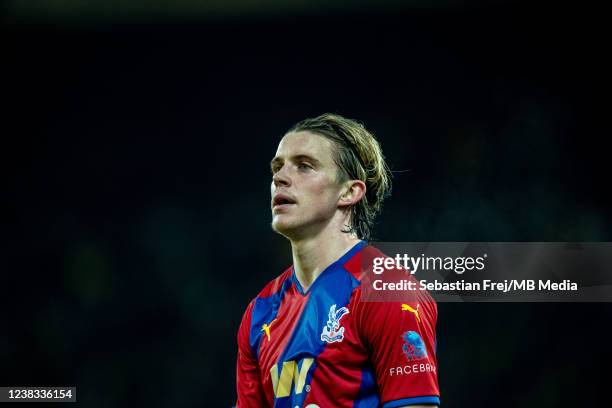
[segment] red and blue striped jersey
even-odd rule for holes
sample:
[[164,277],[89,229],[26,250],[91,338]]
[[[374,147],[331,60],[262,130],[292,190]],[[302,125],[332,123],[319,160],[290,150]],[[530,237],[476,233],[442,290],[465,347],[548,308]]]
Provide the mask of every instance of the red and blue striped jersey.
[[264,407],[312,408],[343,407],[381,407],[388,408],[419,404],[439,404],[439,395],[435,349],[436,304],[427,292],[419,292],[412,302],[366,302],[361,299],[362,277],[361,257],[366,253],[382,254],[362,241],[322,272],[307,291],[303,291],[291,267],[267,285],[247,307],[238,332],[237,387],[237,408]]

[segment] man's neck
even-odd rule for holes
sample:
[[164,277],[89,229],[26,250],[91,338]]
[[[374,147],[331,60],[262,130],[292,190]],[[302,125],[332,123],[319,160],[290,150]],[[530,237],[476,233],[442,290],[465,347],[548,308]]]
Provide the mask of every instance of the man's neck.
[[303,290],[306,291],[323,271],[330,265],[347,252],[360,241],[355,235],[346,233],[339,232],[338,234],[328,234],[291,242],[292,247],[293,265],[296,276]]

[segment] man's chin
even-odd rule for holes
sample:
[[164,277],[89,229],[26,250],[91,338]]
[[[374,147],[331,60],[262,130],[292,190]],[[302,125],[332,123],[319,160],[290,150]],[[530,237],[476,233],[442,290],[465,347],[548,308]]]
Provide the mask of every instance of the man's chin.
[[294,234],[299,229],[299,225],[296,225],[296,223],[289,222],[285,220],[273,219],[271,226],[273,230],[279,234],[284,236],[288,238]]
[[276,232],[280,234],[283,234],[283,232],[287,231],[292,229],[289,223],[273,220],[271,224],[272,229]]

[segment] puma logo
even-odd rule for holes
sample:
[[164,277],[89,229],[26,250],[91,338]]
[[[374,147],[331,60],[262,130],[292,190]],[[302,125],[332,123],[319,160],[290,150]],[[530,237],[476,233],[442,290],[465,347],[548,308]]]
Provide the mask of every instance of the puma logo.
[[416,309],[412,308],[410,305],[406,304],[403,304],[401,305],[402,311],[408,311],[415,314],[416,319],[420,324],[419,308],[420,304],[417,304]]
[[268,324],[264,323],[262,326],[262,327],[261,331],[265,332],[266,335],[268,339],[269,342],[270,340],[270,331],[271,325],[277,320],[275,319]]

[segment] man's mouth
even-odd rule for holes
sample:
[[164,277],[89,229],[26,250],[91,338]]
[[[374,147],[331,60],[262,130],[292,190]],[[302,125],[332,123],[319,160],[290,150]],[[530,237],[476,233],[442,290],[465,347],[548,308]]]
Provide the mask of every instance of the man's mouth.
[[287,195],[282,194],[278,194],[273,198],[272,207],[274,208],[291,205],[296,204],[296,200],[291,197]]

